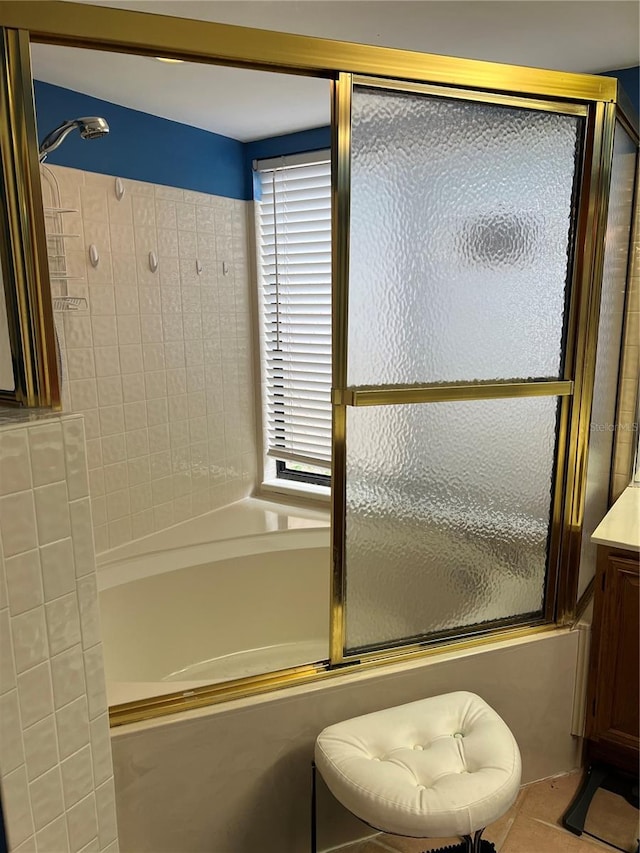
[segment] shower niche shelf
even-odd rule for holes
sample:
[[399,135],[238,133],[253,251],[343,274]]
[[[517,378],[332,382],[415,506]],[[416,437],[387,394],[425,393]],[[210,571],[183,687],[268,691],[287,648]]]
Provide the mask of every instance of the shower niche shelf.
[[50,274],[50,281],[59,281],[80,280],[84,280],[82,276],[66,275],[62,275]]
[[54,311],[75,311],[88,308],[87,300],[83,297],[62,296],[64,297],[53,297],[53,307]]
[[68,282],[78,282],[85,281],[84,276],[71,274],[68,268],[66,239],[78,239],[83,235],[66,231],[63,215],[78,213],[80,209],[61,205],[60,200],[60,193],[57,180],[52,170],[46,166],[41,166],[42,185],[47,243],[47,253],[49,264],[49,275],[54,314],[71,310],[75,311],[88,309],[88,301],[84,296],[68,294]]

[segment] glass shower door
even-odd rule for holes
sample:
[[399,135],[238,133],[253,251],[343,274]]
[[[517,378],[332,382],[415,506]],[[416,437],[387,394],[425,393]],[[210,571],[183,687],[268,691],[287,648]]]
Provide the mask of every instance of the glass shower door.
[[349,199],[350,246],[341,305],[348,322],[336,328],[338,355],[334,379],[335,519],[334,658],[543,618],[549,613],[558,479],[558,433],[572,390],[565,363],[573,248],[586,111],[579,105],[540,102],[371,80],[342,78],[338,85],[338,102],[351,124],[339,140],[342,191]]

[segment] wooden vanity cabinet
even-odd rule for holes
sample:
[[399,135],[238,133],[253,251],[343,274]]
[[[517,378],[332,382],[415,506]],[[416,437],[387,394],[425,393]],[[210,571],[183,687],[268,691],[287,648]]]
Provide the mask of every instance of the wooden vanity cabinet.
[[599,544],[598,549],[587,698],[586,732],[587,759],[590,763],[603,762],[637,776],[640,758],[639,731],[640,693],[639,689],[640,601],[639,553]]

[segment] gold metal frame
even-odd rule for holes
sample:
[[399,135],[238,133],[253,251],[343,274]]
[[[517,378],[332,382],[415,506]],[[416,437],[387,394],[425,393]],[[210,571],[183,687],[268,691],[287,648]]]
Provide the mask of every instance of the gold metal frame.
[[355,407],[408,404],[418,403],[542,396],[571,396],[573,392],[573,382],[569,380],[536,380],[529,382],[479,382],[475,384],[455,383],[412,386],[361,387],[334,390],[334,403]]
[[[333,389],[345,388],[347,380],[348,303],[350,190],[351,113],[352,76],[342,73],[332,85],[332,229],[334,237],[332,241],[333,292],[332,299],[332,381]],[[330,659],[334,665],[342,659],[345,628],[344,601],[345,597],[344,553],[346,513],[346,409],[342,402],[333,402],[332,409],[333,458],[332,463],[332,574],[330,628]]]
[[[419,386],[347,387],[346,376],[347,342],[336,336],[346,332],[346,320],[335,332],[334,340],[336,365],[334,375],[334,423],[340,423],[342,429],[334,435],[334,443],[342,461],[346,455],[346,406],[376,406],[516,397],[556,396],[561,398],[552,501],[548,568],[543,619],[549,622],[555,620],[557,603],[563,588],[560,560],[563,555],[563,498],[565,486],[566,457],[576,449],[566,440],[574,409],[571,404],[575,391],[574,375],[575,365],[581,363],[582,353],[573,351],[574,342],[579,338],[580,300],[579,276],[574,265],[567,309],[568,317],[564,364],[564,379],[515,382],[444,383]],[[480,103],[557,112],[585,117],[587,123],[597,121],[592,106],[588,108],[583,104],[552,101],[495,93],[487,97],[485,93],[368,77],[340,75],[339,80],[344,87],[357,85],[369,88],[416,93],[439,97],[459,98]],[[342,491],[339,498],[342,518],[339,527],[333,529],[334,577],[333,598],[336,616],[332,632],[332,665],[342,665],[351,661],[383,655],[390,651],[385,647],[362,656],[358,651],[347,655],[345,647],[346,607],[345,603],[346,573],[344,563],[344,497]],[[346,263],[340,263],[334,275],[335,300],[333,312],[348,311],[348,269]],[[341,193],[348,197],[350,182],[347,178],[349,163],[342,165],[341,180],[336,189],[339,203]],[[585,183],[583,174],[578,218],[585,218],[590,186]],[[396,651],[415,649],[434,642],[430,636],[420,641],[394,644]],[[582,170],[589,161],[589,134],[585,131],[582,142]],[[579,228],[574,236],[574,258],[579,259],[581,234]],[[337,471],[342,490],[345,476],[344,470]],[[574,614],[575,593],[567,612]],[[584,292],[591,293],[590,278]],[[532,619],[527,624],[538,625],[539,619]],[[589,276],[599,271],[589,268]],[[486,627],[491,630],[502,622]],[[342,203],[348,209],[348,199]]]
[[[520,396],[545,393],[561,396],[558,456],[567,460],[566,469],[557,473],[552,515],[554,528],[565,533],[552,544],[552,559],[559,558],[555,615],[548,601],[544,619],[567,622],[574,611],[578,569],[573,558],[580,533],[590,413],[607,195],[610,175],[613,124],[619,88],[616,79],[543,70],[332,41],[158,15],[52,0],[0,0],[0,26],[14,30],[4,34],[13,59],[4,65],[6,92],[0,123],[2,154],[10,144],[13,159],[4,161],[16,179],[16,203],[12,223],[12,247],[37,260],[25,280],[34,291],[25,316],[37,319],[32,361],[42,373],[39,388],[48,386],[50,403],[57,403],[52,338],[54,325],[40,286],[46,281],[44,225],[36,177],[37,157],[27,57],[29,39],[58,45],[157,56],[328,78],[333,90],[334,365],[333,374],[334,484],[333,523],[335,532],[331,630],[331,672],[324,663],[194,691],[194,696],[163,697],[112,709],[114,725],[336,675],[343,660],[344,610],[343,546],[344,542],[346,405],[377,405],[386,393],[389,402],[416,402],[439,399],[472,399],[450,395],[472,394],[464,388],[347,389],[346,376],[350,124],[352,75],[363,75],[368,84],[403,89],[415,87],[445,96],[588,116],[584,163],[564,378],[548,383],[494,383],[475,387],[477,396]],[[527,625],[447,642],[447,649],[469,647],[556,627],[534,620]],[[413,658],[438,653],[438,646],[419,644],[364,656],[354,666],[376,666],[405,657]],[[22,129],[16,131],[14,109],[22,110]],[[555,590],[556,577],[550,578],[550,590]]]
[[311,75],[332,77],[340,71],[486,90],[589,102],[595,100],[616,101],[617,81],[607,77],[554,71],[357,44],[173,17],[51,0],[2,0],[0,8],[0,26],[27,29],[34,41],[70,46],[208,62]]
[[25,31],[4,30],[0,44],[0,60],[2,71],[0,81],[0,152],[3,174],[4,228],[8,239],[2,253],[7,314],[16,392],[0,392],[0,402],[31,406],[54,407],[59,404],[59,387],[56,359],[52,306],[48,281],[48,266],[44,233],[44,214],[40,189],[39,166],[37,152],[30,58],[29,36]]
[[503,94],[495,92],[482,91],[480,97],[478,89],[465,89],[452,86],[434,86],[423,83],[413,84],[399,80],[391,80],[357,75],[353,77],[353,85],[385,90],[425,94],[452,99],[472,101],[476,102],[480,100],[486,104],[504,106],[517,109],[538,110],[563,114],[585,116],[589,112],[586,104],[538,99]]

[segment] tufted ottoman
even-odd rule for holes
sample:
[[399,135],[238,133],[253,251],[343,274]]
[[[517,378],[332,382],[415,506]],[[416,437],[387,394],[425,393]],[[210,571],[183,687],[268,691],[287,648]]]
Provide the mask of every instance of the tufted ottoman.
[[316,738],[315,763],[332,794],[351,812],[372,827],[392,834],[422,838],[436,838],[456,835],[464,837],[468,852],[480,851],[482,829],[503,815],[513,803],[518,793],[521,775],[521,762],[518,746],[510,730],[498,714],[477,695],[466,692],[457,692],[426,699],[347,720],[328,727]]

